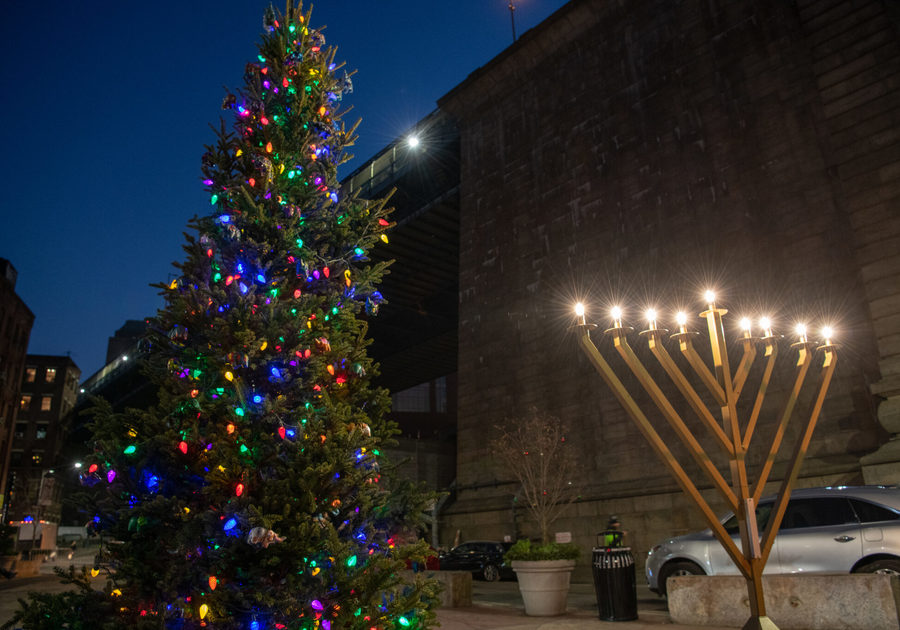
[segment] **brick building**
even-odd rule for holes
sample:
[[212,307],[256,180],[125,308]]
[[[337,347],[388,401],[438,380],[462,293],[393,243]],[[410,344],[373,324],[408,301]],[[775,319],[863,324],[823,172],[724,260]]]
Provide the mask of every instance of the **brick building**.
[[[441,544],[450,544],[456,531],[465,539],[535,534],[513,501],[518,487],[491,456],[492,427],[538,408],[557,415],[570,426],[570,443],[578,451],[578,499],[555,526],[587,549],[612,512],[624,522],[639,560],[656,539],[705,527],[575,344],[572,305],[582,299],[602,329],[607,308],[619,302],[640,327],[636,314],[654,305],[669,328],[676,307],[700,313],[703,290],[714,286],[731,315],[725,324],[735,330],[737,316],[772,314],[780,333],[790,334],[796,319],[835,325],[841,349],[838,368],[798,485],[900,483],[900,400],[900,26],[900,5],[884,0],[732,0],[631,3],[573,0],[439,100],[439,110],[459,135],[459,175],[445,215],[458,220],[458,307],[456,495],[441,515]],[[784,385],[772,386],[748,460],[751,476],[760,469]],[[445,258],[422,252],[409,274]],[[662,432],[683,462],[688,460],[673,434]],[[792,376],[788,359],[775,376],[779,384]],[[415,219],[430,206],[426,202],[407,214]],[[801,422],[794,421],[786,441],[791,444]]]
[[24,371],[29,337],[35,317],[15,291],[17,272],[8,260],[0,258],[0,494],[0,513],[4,514],[8,503],[6,493],[13,429],[16,420],[20,399],[22,375]]
[[73,462],[61,461],[60,457],[71,420],[70,415],[75,406],[79,388],[80,370],[69,356],[28,355],[23,376],[18,414],[14,426],[10,458],[9,506],[7,516],[9,520],[18,521],[28,516],[58,523],[60,518],[60,477],[69,474],[74,477]]

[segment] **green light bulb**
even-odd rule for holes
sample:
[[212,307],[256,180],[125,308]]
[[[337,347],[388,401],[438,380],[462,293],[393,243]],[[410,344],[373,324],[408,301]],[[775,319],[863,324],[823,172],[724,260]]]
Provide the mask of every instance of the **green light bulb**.
[[129,445],[128,447],[124,449],[124,454],[129,454],[127,455],[134,454],[136,451],[136,447],[133,445]]

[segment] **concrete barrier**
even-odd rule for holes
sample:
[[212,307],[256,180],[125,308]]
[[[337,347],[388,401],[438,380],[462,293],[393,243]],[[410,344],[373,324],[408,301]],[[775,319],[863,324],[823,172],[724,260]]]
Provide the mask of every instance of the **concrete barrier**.
[[[869,574],[847,575],[776,575],[763,577],[763,586],[768,617],[782,630],[897,630],[900,625],[900,579],[896,576]],[[692,626],[708,626],[742,627],[750,615],[745,579],[738,576],[684,576],[669,578],[667,584],[669,613],[674,623]]]
[[[472,573],[463,571],[423,571],[416,575],[424,575],[427,579],[440,582],[442,586],[440,597],[440,607],[447,608],[468,607],[472,606]],[[410,570],[405,578],[408,582],[413,580],[413,574]]]

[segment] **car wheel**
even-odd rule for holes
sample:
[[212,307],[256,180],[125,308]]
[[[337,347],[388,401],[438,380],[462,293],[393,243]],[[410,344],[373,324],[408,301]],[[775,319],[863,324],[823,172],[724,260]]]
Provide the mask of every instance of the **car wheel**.
[[485,581],[492,582],[498,581],[500,577],[499,569],[495,565],[491,564],[488,564],[483,567],[482,575]]
[[666,564],[660,569],[658,584],[659,592],[661,596],[666,596],[667,592],[666,585],[668,578],[674,576],[697,575],[705,575],[703,569],[695,563],[687,561],[674,561]]
[[900,576],[900,559],[894,558],[885,558],[870,562],[855,569],[853,573],[871,573],[893,575]]

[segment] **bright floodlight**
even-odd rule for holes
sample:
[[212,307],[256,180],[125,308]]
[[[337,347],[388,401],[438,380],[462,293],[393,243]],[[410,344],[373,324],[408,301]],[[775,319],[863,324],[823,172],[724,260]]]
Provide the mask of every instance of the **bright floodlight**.
[[585,313],[585,309],[583,303],[579,302],[575,304],[575,312],[577,316],[582,317],[583,317]]
[[750,331],[752,328],[752,323],[750,319],[746,317],[745,317],[740,320],[740,324],[739,324],[742,330],[746,331]]
[[676,315],[676,321],[680,327],[686,325],[687,320],[687,316],[686,313],[682,312],[678,312]]
[[410,148],[415,148],[419,146],[420,142],[419,138],[415,135],[411,135],[407,137],[407,143]]
[[705,293],[705,297],[706,301],[710,304],[714,303],[715,299],[715,294],[712,290],[707,290]]
[[611,310],[611,315],[613,319],[617,320],[621,319],[622,314],[622,310],[619,306],[614,306]]

